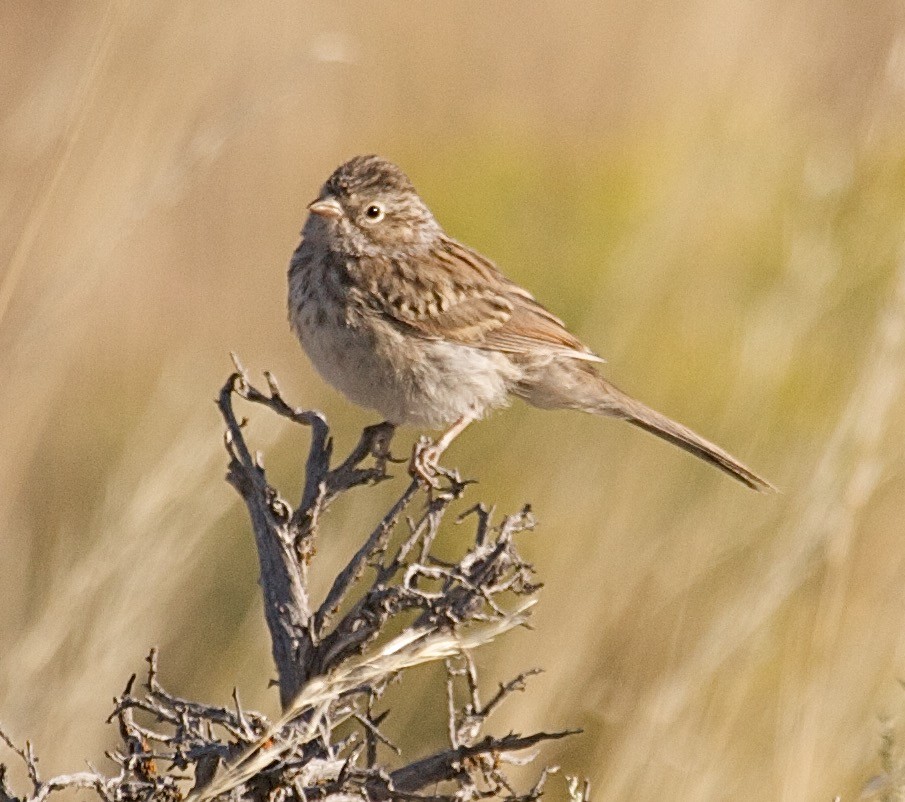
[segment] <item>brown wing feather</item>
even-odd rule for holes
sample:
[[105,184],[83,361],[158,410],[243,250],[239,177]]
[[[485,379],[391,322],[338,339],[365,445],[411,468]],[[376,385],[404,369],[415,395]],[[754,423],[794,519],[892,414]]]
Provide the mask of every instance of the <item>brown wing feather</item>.
[[517,354],[526,353],[544,346],[574,358],[593,361],[602,361],[568,331],[562,321],[538,303],[530,293],[507,279],[490,260],[459,242],[444,237],[431,250],[428,258],[419,258],[416,264],[395,261],[391,266],[370,264],[368,273],[374,285],[369,288],[373,299],[385,299],[381,311],[409,330],[433,339],[441,338],[469,345]]

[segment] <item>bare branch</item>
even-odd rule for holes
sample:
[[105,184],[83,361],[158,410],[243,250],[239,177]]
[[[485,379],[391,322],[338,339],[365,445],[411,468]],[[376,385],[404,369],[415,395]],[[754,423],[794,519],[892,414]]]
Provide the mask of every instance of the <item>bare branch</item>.
[[260,402],[298,422],[316,426],[320,419],[314,414],[296,413],[278,396],[265,396],[253,388],[242,373],[233,373],[220,391],[218,406],[227,426],[227,449],[231,457],[227,477],[245,501],[252,522],[261,570],[261,585],[264,597],[265,615],[271,636],[273,657],[278,671],[281,701],[285,706],[307,679],[299,657],[311,643],[308,634],[310,604],[303,576],[288,529],[291,512],[288,506],[267,482],[264,469],[252,458],[233,410],[232,397],[234,393]]
[[[482,704],[471,651],[526,623],[537,587],[532,566],[518,554],[515,536],[534,525],[529,507],[494,524],[494,509],[478,503],[455,520],[476,516],[474,540],[459,558],[443,562],[431,553],[447,513],[469,486],[455,471],[437,469],[449,486],[426,489],[412,480],[339,572],[320,604],[313,602],[308,584],[322,517],[332,502],[350,490],[387,480],[393,427],[386,423],[366,428],[349,455],[332,468],[333,444],[323,415],[287,404],[274,377],[265,372],[266,389],[254,388],[239,360],[216,400],[226,426],[227,478],[248,508],[260,565],[260,582],[284,715],[275,721],[243,707],[236,690],[228,707],[192,701],[168,692],[159,681],[157,649],[151,649],[143,691],[131,676],[107,720],[118,724],[119,745],[107,753],[119,772],[110,778],[93,769],[42,781],[30,743],[20,748],[0,729],[0,738],[25,765],[32,789],[18,796],[8,787],[5,767],[0,763],[0,802],[41,802],[63,789],[87,789],[105,802],[245,802],[400,800],[470,801],[488,798],[516,802],[540,799],[551,770],[544,770],[530,791],[518,793],[503,772],[507,765],[533,761],[540,743],[571,735],[573,731],[495,737],[484,732],[488,716],[538,670],[526,671],[499,687],[487,702]],[[446,704],[451,748],[416,760],[406,756],[386,723],[389,709],[379,710],[386,688],[416,666],[435,661],[447,662]],[[244,422],[233,410],[236,396],[312,431],[299,507],[295,509],[268,480],[262,459],[245,440]],[[390,548],[398,522],[409,523],[399,545]],[[417,516],[410,511],[417,498],[425,501]],[[587,790],[576,787],[574,798],[587,800]]]
[[354,583],[358,581],[368,563],[385,549],[391,533],[401,514],[419,491],[419,483],[414,479],[393,506],[335,580],[323,603],[315,615],[314,629],[320,636]]
[[[545,741],[560,739],[580,732],[578,729],[551,733],[538,733],[528,736],[509,735],[502,738],[493,738],[489,736],[479,743],[471,746],[448,750],[430,756],[390,773],[391,791],[414,792],[433,784],[454,779],[468,759],[497,756],[503,753],[527,749]],[[387,799],[392,797],[380,796],[380,789],[374,789],[374,799]]]

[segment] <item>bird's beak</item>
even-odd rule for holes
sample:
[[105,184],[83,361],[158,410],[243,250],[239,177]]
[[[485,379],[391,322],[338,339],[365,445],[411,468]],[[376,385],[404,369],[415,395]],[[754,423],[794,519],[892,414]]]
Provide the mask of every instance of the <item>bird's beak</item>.
[[335,198],[329,196],[322,199],[318,199],[309,204],[307,208],[313,214],[328,218],[338,218],[342,216],[343,212],[342,208],[339,203]]

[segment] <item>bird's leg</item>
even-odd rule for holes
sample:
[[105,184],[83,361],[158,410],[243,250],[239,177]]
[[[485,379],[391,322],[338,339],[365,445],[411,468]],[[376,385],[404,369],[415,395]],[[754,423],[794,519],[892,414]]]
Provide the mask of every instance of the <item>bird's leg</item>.
[[422,480],[432,487],[437,487],[438,462],[440,457],[458,435],[475,419],[474,415],[467,414],[458,419],[436,442],[425,436],[421,436],[415,445],[409,465],[409,473],[415,478]]

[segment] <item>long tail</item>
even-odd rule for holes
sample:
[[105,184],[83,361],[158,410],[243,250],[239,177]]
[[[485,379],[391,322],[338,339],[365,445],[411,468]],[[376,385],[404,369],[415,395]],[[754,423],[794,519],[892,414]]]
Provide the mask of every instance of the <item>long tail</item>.
[[718,468],[749,487],[760,492],[775,492],[776,488],[766,480],[759,476],[726,451],[697,434],[693,431],[627,395],[601,378],[606,390],[606,404],[595,410],[601,414],[612,415],[626,420],[634,425],[659,437],[683,449]]

